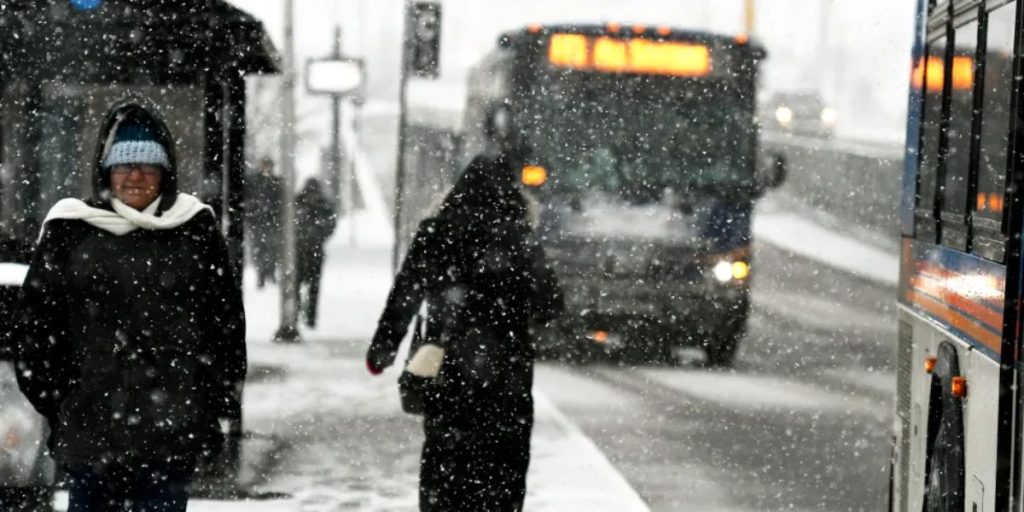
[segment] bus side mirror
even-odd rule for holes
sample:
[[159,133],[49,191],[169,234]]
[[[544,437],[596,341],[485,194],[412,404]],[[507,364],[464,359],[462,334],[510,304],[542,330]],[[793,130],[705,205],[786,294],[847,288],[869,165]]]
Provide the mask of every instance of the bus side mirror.
[[485,119],[485,123],[484,130],[489,142],[496,143],[500,146],[504,146],[512,139],[515,130],[513,124],[512,114],[509,108],[503,104],[499,104],[494,106],[489,110]]
[[759,189],[763,192],[772,189],[777,188],[783,184],[787,176],[787,161],[785,156],[779,152],[766,158],[765,164],[759,169],[757,183]]

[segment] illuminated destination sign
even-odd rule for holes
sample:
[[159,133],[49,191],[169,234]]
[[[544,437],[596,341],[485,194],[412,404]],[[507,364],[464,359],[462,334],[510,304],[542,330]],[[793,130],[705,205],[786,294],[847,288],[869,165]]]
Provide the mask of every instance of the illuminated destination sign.
[[581,34],[557,33],[551,36],[548,49],[548,62],[557,67],[613,73],[629,73],[697,77],[708,76],[713,70],[709,47],[701,44],[673,41],[664,41],[641,38],[625,39],[607,36],[590,37]]

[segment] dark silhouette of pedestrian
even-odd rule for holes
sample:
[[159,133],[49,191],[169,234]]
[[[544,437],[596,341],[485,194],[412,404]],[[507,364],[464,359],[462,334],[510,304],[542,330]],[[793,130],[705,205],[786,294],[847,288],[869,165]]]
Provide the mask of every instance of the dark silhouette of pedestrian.
[[50,450],[67,475],[70,497],[69,512],[144,511],[184,512],[197,460],[216,452],[225,442],[219,419],[237,416],[240,406],[238,399],[246,370],[245,321],[242,299],[225,242],[211,208],[194,197],[177,191],[177,170],[173,139],[162,121],[141,105],[128,103],[111,110],[101,127],[94,172],[94,194],[90,200],[63,199],[48,212],[13,318],[12,340],[16,347],[17,380],[23,393],[50,425]]
[[325,255],[324,246],[334,231],[336,224],[336,214],[330,203],[324,194],[320,182],[313,177],[306,181],[302,190],[296,199],[296,212],[297,230],[296,234],[297,254],[297,274],[300,310],[304,314],[306,324],[311,327],[316,326],[318,297]]
[[276,282],[276,272],[283,238],[281,221],[283,184],[281,178],[273,174],[273,160],[264,157],[260,162],[258,172],[249,175],[246,185],[246,205],[251,255],[257,271],[257,286],[261,288],[268,282]]
[[450,191],[436,216],[421,223],[395,281],[367,354],[367,368],[376,375],[393,363],[400,342],[425,297],[428,303],[427,333],[446,349],[436,392],[428,394],[424,414],[425,440],[421,457],[419,506],[421,511],[520,511],[525,497],[533,416],[532,390],[534,351],[529,329],[530,321],[549,321],[564,308],[561,291],[528,222],[527,205],[505,156],[475,158]]

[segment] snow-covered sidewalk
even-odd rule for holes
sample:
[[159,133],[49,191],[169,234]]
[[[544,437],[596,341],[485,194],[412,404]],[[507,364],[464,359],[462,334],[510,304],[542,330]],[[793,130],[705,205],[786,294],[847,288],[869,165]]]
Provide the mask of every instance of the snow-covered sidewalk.
[[[390,251],[380,235],[387,226],[374,226],[369,218],[358,222],[360,249],[345,246],[348,236],[341,231],[330,243],[322,290],[320,324],[316,330],[303,329],[303,344],[279,345],[269,342],[278,325],[278,288],[255,289],[255,276],[247,271],[245,285],[251,372],[245,395],[245,429],[259,439],[271,439],[277,446],[265,460],[247,461],[246,467],[258,473],[249,476],[258,492],[282,493],[289,497],[271,501],[234,502],[194,500],[189,510],[199,512],[324,511],[333,510],[416,511],[418,459],[423,436],[418,418],[401,413],[397,393],[398,368],[390,368],[382,377],[370,377],[362,359],[391,282]],[[598,449],[540,393],[535,390],[536,414],[531,468],[528,477],[527,511],[647,511],[647,506]]]

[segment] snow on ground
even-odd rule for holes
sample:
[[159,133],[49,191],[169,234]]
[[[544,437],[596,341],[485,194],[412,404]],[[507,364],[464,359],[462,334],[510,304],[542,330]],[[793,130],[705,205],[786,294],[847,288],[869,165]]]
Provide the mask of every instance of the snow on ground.
[[860,241],[834,232],[803,216],[787,211],[775,211],[765,208],[759,208],[753,220],[753,232],[755,239],[783,248],[801,256],[809,258],[885,285],[894,286],[898,282],[899,258],[897,254],[883,250]]
[[868,398],[827,390],[822,387],[772,376],[734,371],[710,371],[706,369],[689,370],[685,369],[646,369],[641,372],[651,380],[691,397],[740,410],[753,410],[787,412],[864,413],[884,418],[888,410],[887,404],[881,404]]
[[878,313],[872,310],[838,302],[806,293],[781,291],[775,290],[763,292],[755,286],[751,296],[756,307],[773,317],[792,318],[803,326],[835,332],[872,330],[881,333],[888,333],[894,326],[879,320]]

